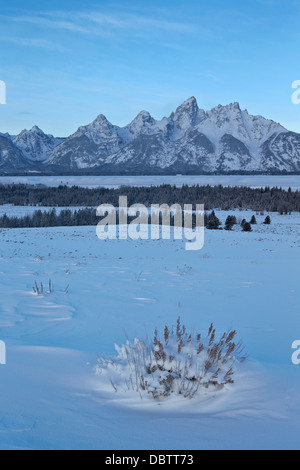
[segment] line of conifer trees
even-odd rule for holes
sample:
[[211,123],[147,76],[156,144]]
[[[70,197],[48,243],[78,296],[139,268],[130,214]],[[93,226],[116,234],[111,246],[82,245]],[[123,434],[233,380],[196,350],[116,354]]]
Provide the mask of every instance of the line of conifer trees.
[[[0,228],[31,228],[54,227],[65,227],[96,226],[103,217],[98,217],[96,209],[92,208],[86,208],[73,211],[69,209],[62,210],[58,212],[54,209],[47,211],[36,210],[33,214],[20,217],[4,215],[0,217]],[[222,228],[222,224],[214,210],[211,212],[205,212],[204,217],[204,226],[210,230],[218,230]],[[227,230],[232,230],[234,226],[238,224],[236,216],[230,214],[226,220],[224,228]],[[251,226],[257,223],[254,215],[249,223],[244,219],[241,224],[244,231],[251,231]],[[170,223],[173,228],[177,219],[171,213]],[[264,223],[267,225],[271,224],[271,220],[268,215]],[[137,217],[128,217],[128,223],[135,221]],[[159,219],[159,224],[163,225],[163,216],[161,213]],[[193,220],[193,227],[196,228],[196,218],[194,215]],[[116,224],[119,225],[119,217],[117,212],[116,217]],[[184,214],[182,214],[181,226],[184,226]],[[148,224],[151,225],[151,216],[149,213]]]
[[218,209],[227,211],[235,209],[287,213],[294,211],[300,211],[300,192],[278,188],[260,188],[212,186],[192,186],[184,185],[180,187],[166,185],[147,187],[122,187],[117,189],[101,188],[90,189],[76,186],[70,187],[61,185],[57,188],[41,186],[32,186],[20,184],[14,185],[0,185],[0,205],[9,204],[17,206],[76,207],[96,207],[102,204],[111,204],[118,208],[119,196],[128,196],[128,206],[136,203],[143,204],[149,207],[153,204],[165,204],[171,205],[176,204],[204,204],[206,210]]

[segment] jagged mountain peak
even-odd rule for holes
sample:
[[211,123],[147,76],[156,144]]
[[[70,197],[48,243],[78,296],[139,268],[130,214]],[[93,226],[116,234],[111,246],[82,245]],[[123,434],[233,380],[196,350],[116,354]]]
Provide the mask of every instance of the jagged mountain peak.
[[209,115],[230,115],[233,117],[237,115],[241,115],[242,111],[239,103],[238,102],[234,102],[227,105],[222,105],[220,104],[209,111],[207,111],[208,116]]
[[198,109],[198,104],[197,99],[193,96],[186,100],[177,108],[176,113],[179,111],[184,110],[191,110]]
[[111,126],[111,124],[108,120],[105,115],[101,114],[100,113],[94,121],[93,121],[92,125],[96,126],[97,125],[110,124]]
[[148,111],[144,110],[142,111],[138,114],[134,120],[138,120],[142,119],[143,121],[147,120],[145,121],[152,119],[151,115]]
[[224,107],[226,107],[230,109],[235,110],[241,112],[241,107],[239,102],[235,102],[231,103],[228,105]]
[[201,122],[205,117],[205,111],[200,109],[199,109],[197,101],[195,97],[191,97],[180,105],[172,116],[172,118],[181,131],[185,131],[189,128],[195,126]]
[[34,125],[30,131],[31,132],[32,132],[45,135],[45,133],[36,125]]
[[[15,140],[25,136],[35,135],[42,136],[47,136],[47,134],[41,129],[36,125],[35,125],[30,129],[25,129],[20,132],[20,134],[15,137]],[[50,136],[48,137],[54,137],[52,136],[48,135]]]
[[19,134],[13,140],[14,145],[21,151],[26,160],[30,162],[41,162],[46,161],[56,146],[60,144],[63,139],[59,139],[55,138],[51,135],[46,134],[36,125],[29,130],[25,129]]
[[127,126],[126,127],[130,132],[131,134],[136,135],[140,133],[142,133],[149,128],[151,128],[156,122],[149,112],[144,110],[139,113],[131,123]]
[[75,134],[70,137],[78,137],[84,135],[88,136],[91,139],[95,139],[99,140],[102,137],[107,138],[113,136],[116,132],[116,126],[113,126],[108,120],[105,115],[99,114],[95,120],[90,124],[79,127]]
[[103,114],[99,114],[96,119],[92,122],[91,127],[92,127],[96,130],[97,130],[101,133],[105,133],[105,134],[109,133],[110,134],[114,128],[114,127]]
[[239,102],[233,102],[226,105],[224,105],[220,104],[214,107],[211,111],[218,112],[218,111],[227,110],[232,110],[241,111],[241,107]]
[[152,123],[154,120],[149,112],[145,110],[143,110],[135,117],[131,124],[136,122],[139,123]]
[[0,137],[4,137],[5,138],[10,139],[13,137],[8,133],[1,133],[0,131]]

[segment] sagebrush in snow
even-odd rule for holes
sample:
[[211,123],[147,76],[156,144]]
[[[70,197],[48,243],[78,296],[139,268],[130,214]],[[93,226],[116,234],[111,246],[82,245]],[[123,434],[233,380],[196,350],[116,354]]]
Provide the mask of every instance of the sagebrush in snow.
[[223,334],[220,339],[216,340],[216,331],[212,323],[206,337],[202,339],[202,334],[188,333],[185,326],[181,326],[181,321],[179,317],[175,328],[166,326],[161,336],[156,329],[152,342],[136,338],[132,344],[129,340],[120,347],[116,345],[117,357],[108,359],[102,357],[98,358],[97,373],[106,375],[114,390],[134,390],[142,396],[145,392],[156,399],[165,397],[169,397],[173,394],[181,395],[186,398],[193,398],[200,389],[212,387],[219,390],[228,384],[234,384],[234,366],[237,361],[242,362],[247,358],[242,356],[243,347],[241,342],[235,343],[237,331],[229,331]]

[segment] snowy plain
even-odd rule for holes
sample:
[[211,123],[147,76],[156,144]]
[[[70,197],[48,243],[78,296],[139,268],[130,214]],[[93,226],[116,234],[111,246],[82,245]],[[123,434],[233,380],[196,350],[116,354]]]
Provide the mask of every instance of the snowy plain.
[[[96,236],[96,227],[28,229],[4,229],[0,231],[0,339],[7,345],[7,365],[0,367],[1,400],[0,405],[0,449],[7,449],[294,449],[299,448],[300,412],[300,367],[292,364],[292,343],[300,338],[299,286],[300,270],[300,214],[285,216],[271,214],[272,226],[261,225],[265,216],[257,216],[258,224],[251,233],[216,231],[205,231],[205,247],[200,252],[187,252],[183,241],[100,241]],[[246,347],[249,359],[238,371],[235,384],[218,393],[204,393],[194,400],[174,399],[161,403],[141,399],[133,393],[119,395],[94,372],[98,355],[114,355],[114,343],[121,344],[129,337],[152,335],[153,331],[175,323],[179,314],[188,328],[206,332],[212,321],[220,334],[229,328],[235,328]],[[34,281],[47,284],[50,278],[54,286],[54,293],[41,296],[33,295]],[[237,212],[238,219],[250,219],[252,212]],[[223,223],[229,213],[217,212]]]
[[287,191],[290,187],[294,190],[300,190],[300,175],[273,176],[269,175],[243,176],[214,176],[181,175],[173,176],[59,176],[36,176],[0,176],[0,184],[30,184],[32,185],[41,184],[54,187],[61,185],[73,186],[74,185],[91,188],[103,187],[108,188],[117,188],[121,186],[126,186],[147,187],[164,184],[175,185],[179,187],[183,185],[210,185],[215,186],[219,185],[228,186],[245,186],[254,188],[258,188],[267,186],[272,187],[281,187]]

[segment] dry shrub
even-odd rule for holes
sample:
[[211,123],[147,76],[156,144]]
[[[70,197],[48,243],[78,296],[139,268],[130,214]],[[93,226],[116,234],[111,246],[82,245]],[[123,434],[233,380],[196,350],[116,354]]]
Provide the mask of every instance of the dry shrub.
[[185,327],[178,318],[176,327],[165,326],[162,336],[155,330],[153,341],[135,339],[132,344],[128,339],[125,345],[115,347],[117,352],[117,357],[108,359],[102,357],[98,358],[97,372],[108,376],[110,382],[116,392],[120,388],[124,390],[133,390],[139,393],[141,397],[145,393],[156,399],[169,397],[173,394],[177,394],[187,398],[193,398],[200,389],[207,389],[211,387],[219,391],[229,384],[234,384],[234,367],[237,362],[243,362],[246,358],[243,354],[243,347],[241,342],[234,342],[237,332],[229,331],[223,334],[220,339],[216,340],[216,331],[212,323],[204,340],[200,334],[188,333]]

